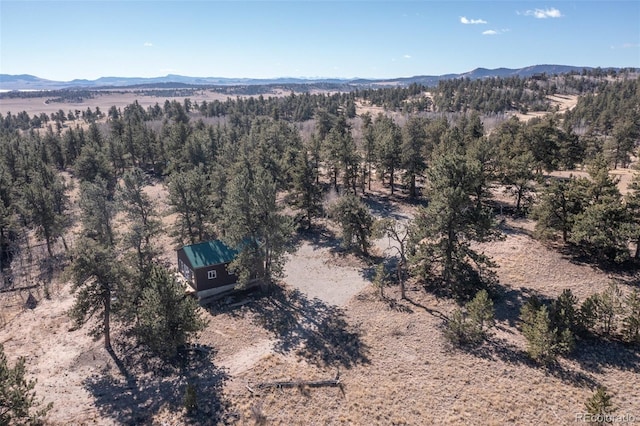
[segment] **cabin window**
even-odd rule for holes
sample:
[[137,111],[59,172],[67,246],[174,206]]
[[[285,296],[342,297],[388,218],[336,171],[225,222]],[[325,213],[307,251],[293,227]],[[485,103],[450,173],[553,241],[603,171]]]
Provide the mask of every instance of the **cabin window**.
[[208,272],[208,278],[209,280],[214,279],[217,277],[216,270],[211,270],[209,271]]

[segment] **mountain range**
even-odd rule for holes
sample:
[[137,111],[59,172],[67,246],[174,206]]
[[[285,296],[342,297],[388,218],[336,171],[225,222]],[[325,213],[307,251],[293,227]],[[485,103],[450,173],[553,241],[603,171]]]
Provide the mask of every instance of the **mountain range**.
[[469,72],[458,74],[449,74],[434,76],[419,76],[385,79],[362,79],[358,78],[350,79],[328,78],[290,78],[286,77],[269,79],[233,78],[213,77],[193,77],[169,74],[163,77],[146,78],[138,77],[102,77],[94,80],[78,79],[70,81],[53,81],[26,74],[18,75],[0,74],[0,90],[49,90],[72,89],[99,89],[137,87],[153,88],[158,87],[228,86],[302,84],[328,84],[361,86],[408,85],[414,83],[430,86],[436,85],[441,80],[461,78],[479,79],[481,78],[518,76],[523,78],[543,74],[552,75],[594,69],[590,67],[584,67],[561,65],[535,65],[527,67],[514,69],[506,68],[489,69],[483,68],[477,68]]

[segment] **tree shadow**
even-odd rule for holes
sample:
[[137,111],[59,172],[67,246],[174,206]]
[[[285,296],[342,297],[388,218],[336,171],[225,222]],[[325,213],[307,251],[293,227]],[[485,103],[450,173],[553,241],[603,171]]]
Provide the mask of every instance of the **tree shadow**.
[[69,258],[66,253],[62,252],[63,253],[56,253],[51,257],[45,256],[39,259],[38,265],[38,269],[36,277],[37,281],[43,283],[48,284],[54,281],[54,279],[59,278],[69,264]]
[[429,314],[440,319],[444,321],[448,321],[448,317],[440,311],[433,309],[427,307],[418,302],[415,301],[407,296],[405,300],[410,304],[415,307],[421,308],[422,309]]
[[319,366],[346,367],[369,363],[367,346],[362,342],[359,329],[348,323],[344,312],[341,308],[326,303],[317,298],[310,299],[297,289],[284,289],[279,286],[273,286],[271,292],[245,305],[248,310],[255,314],[255,321],[261,326],[275,335],[278,339],[274,346],[275,351],[283,354],[294,353]]
[[177,359],[172,363],[167,363],[151,356],[139,347],[121,344],[109,352],[119,371],[120,375],[114,374],[108,366],[99,374],[93,375],[84,380],[83,385],[94,397],[95,405],[102,416],[112,419],[119,424],[130,425],[153,424],[155,415],[168,408],[171,412],[180,412],[184,407],[183,401],[187,384],[196,388],[198,408],[192,414],[192,420],[198,424],[209,424],[213,425],[221,423],[229,416],[228,410],[229,404],[222,396],[222,390],[227,374],[211,362],[213,355],[209,349],[196,351],[182,351]]
[[389,218],[402,221],[408,219],[408,215],[399,212],[397,207],[392,204],[390,196],[379,195],[368,193],[362,200],[372,212],[376,216],[382,218]]
[[556,378],[565,383],[577,386],[595,387],[597,383],[594,379],[585,373],[564,367],[561,363],[555,362],[545,365],[537,363],[530,358],[526,352],[504,339],[497,338],[493,336],[487,339],[481,346],[477,347],[466,348],[467,352],[477,357],[489,360],[499,360],[508,364],[515,365],[524,366],[536,369],[541,369],[548,375]]
[[510,327],[516,327],[518,321],[520,316],[520,310],[529,297],[535,296],[542,300],[546,300],[545,297],[535,290],[531,288],[521,287],[517,289],[501,286],[494,296],[494,317],[497,322],[507,322]]
[[596,373],[602,373],[606,369],[612,368],[624,371],[631,371],[640,374],[640,347],[613,340],[608,340],[601,338],[584,339],[578,343],[570,358],[580,364],[582,368],[588,371]]
[[314,223],[310,229],[299,230],[294,241],[294,245],[297,246],[303,241],[307,242],[315,248],[328,248],[332,251],[338,251],[342,250],[340,244],[340,238],[338,238],[334,231],[330,230],[327,226],[321,223]]

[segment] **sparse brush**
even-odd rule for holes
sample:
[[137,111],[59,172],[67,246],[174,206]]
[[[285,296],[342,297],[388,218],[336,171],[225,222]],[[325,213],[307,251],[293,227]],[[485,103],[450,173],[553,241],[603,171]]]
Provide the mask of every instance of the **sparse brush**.
[[388,280],[388,275],[386,271],[384,263],[380,263],[376,266],[375,275],[373,281],[374,286],[378,289],[378,293],[381,300],[384,300],[384,288]]
[[258,425],[265,425],[267,421],[267,416],[263,413],[262,402],[259,402],[251,406],[251,416],[253,419],[255,423],[253,424]]

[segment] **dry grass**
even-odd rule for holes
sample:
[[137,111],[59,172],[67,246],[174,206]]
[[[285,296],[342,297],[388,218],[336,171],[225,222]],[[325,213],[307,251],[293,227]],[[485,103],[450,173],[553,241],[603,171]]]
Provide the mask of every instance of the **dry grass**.
[[[173,97],[155,96],[150,92],[119,89],[117,90],[91,91],[95,97],[78,102],[67,101],[61,102],[45,102],[55,96],[48,96],[28,98],[5,98],[0,101],[0,111],[4,116],[8,112],[15,114],[25,110],[29,115],[44,113],[49,114],[58,112],[61,108],[64,112],[79,110],[86,111],[88,107],[94,112],[97,106],[105,115],[112,106],[122,109],[136,101],[145,109],[158,103],[162,108],[165,100],[183,102],[186,97],[194,103],[210,102],[215,100],[224,101],[230,97],[235,99],[236,97],[245,98],[249,95],[230,95],[206,89],[199,90],[189,96],[177,96]],[[264,97],[271,96],[277,97],[286,96],[291,93],[278,90]]]
[[[576,106],[578,99],[579,95],[554,95],[550,96],[547,96],[547,100],[550,101],[552,107],[557,107],[559,113],[563,113],[572,109]],[[537,112],[530,112],[526,114],[519,113],[515,113],[511,114],[517,117],[522,121],[526,122],[535,117],[539,118],[544,116],[548,114],[548,112],[541,111]]]
[[[504,291],[496,302],[497,326],[487,344],[472,352],[451,349],[442,336],[443,320],[457,307],[452,301],[437,299],[412,283],[408,290],[409,301],[400,301],[397,286],[385,289],[389,300],[381,301],[367,281],[367,262],[340,254],[334,237],[308,238],[286,266],[289,276],[270,296],[248,295],[218,304],[202,310],[210,324],[197,341],[212,352],[202,369],[200,398],[205,412],[196,423],[276,424],[297,425],[356,424],[520,424],[572,424],[596,385],[605,385],[613,392],[618,414],[640,415],[639,352],[615,342],[583,342],[576,354],[547,369],[527,361],[524,340],[516,325],[519,307],[525,298],[534,293],[554,297],[568,287],[580,299],[605,288],[612,279],[620,278],[625,292],[639,277],[618,276],[578,263],[530,238],[531,221],[508,219],[505,224],[506,239],[477,246],[499,263],[498,275]],[[49,424],[117,424],[142,421],[155,424],[180,424],[186,422],[180,402],[186,379],[181,374],[151,372],[149,365],[128,360],[136,347],[116,344],[116,351],[129,373],[82,329],[74,330],[66,312],[73,302],[68,283],[57,279],[50,301],[42,298],[36,310],[22,310],[0,329],[0,339],[11,362],[19,356],[27,356],[28,375],[38,379],[37,394],[55,405],[49,416]],[[389,198],[388,189],[376,184],[368,202],[378,215],[411,217],[415,208],[402,202],[402,194]],[[321,380],[334,378],[338,371],[342,387],[257,389],[256,383],[283,380]],[[148,187],[148,194],[157,202],[167,228],[174,221],[165,204],[166,191],[160,183]],[[157,240],[167,260],[175,263],[175,243],[166,235]],[[21,295],[0,295],[2,314],[7,313]],[[125,341],[116,326],[114,342]],[[351,294],[341,291],[352,283]],[[224,421],[215,416],[224,411]]]
[[[638,172],[632,168],[619,168],[614,170],[610,170],[609,175],[613,178],[618,180],[618,188],[623,195],[628,192],[628,187],[632,180],[634,173]],[[567,178],[571,176],[576,177],[583,177],[588,178],[589,174],[583,170],[575,170],[571,171],[556,171],[549,174],[551,176],[558,177]]]

